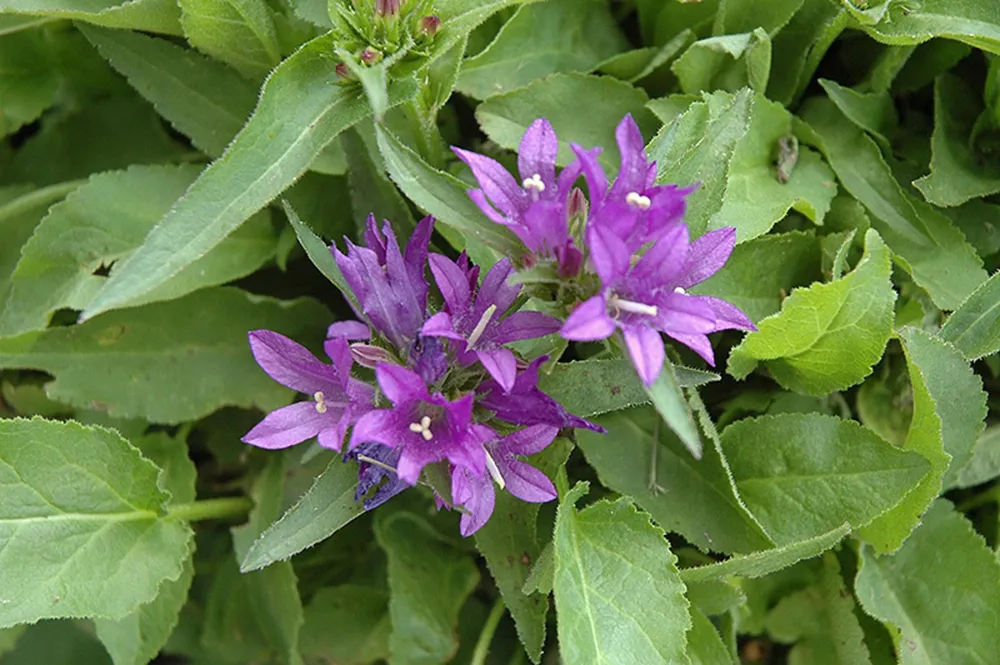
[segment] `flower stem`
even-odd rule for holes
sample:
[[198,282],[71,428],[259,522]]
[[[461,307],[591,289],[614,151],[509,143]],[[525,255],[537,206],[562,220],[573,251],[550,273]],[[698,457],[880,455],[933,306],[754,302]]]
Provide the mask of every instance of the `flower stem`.
[[485,622],[476,645],[470,665],[484,665],[489,652],[489,647],[494,635],[499,622],[503,615],[505,608],[502,598],[497,598],[490,614]]
[[230,497],[204,500],[173,505],[168,508],[168,518],[192,522],[209,519],[218,519],[244,516],[253,508],[254,503],[251,499],[244,497]]

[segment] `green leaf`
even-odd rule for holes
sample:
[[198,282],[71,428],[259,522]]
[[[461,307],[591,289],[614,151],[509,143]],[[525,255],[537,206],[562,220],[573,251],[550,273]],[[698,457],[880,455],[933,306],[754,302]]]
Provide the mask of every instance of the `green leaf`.
[[249,330],[264,328],[279,332],[299,341],[315,340],[317,323],[324,325],[330,315],[314,300],[280,301],[252,295],[233,288],[217,288],[199,291],[180,299],[107,314],[81,325],[57,328],[0,340],[0,367],[42,369],[57,377],[46,388],[50,398],[80,407],[102,410],[115,417],[142,417],[151,422],[174,423],[200,418],[227,404],[271,410],[288,402],[290,391],[271,380],[254,362],[246,337]]
[[261,77],[269,72],[281,59],[280,47],[277,33],[268,5],[262,0],[178,0],[182,12],[181,21],[185,36],[192,45],[207,54],[235,68],[249,78]]
[[164,518],[169,495],[157,487],[158,468],[140,455],[139,451],[111,430],[70,423],[35,419],[0,420],[0,539],[5,543],[0,560],[0,584],[6,601],[0,604],[0,628],[45,618],[97,616],[120,619],[143,604],[153,600],[163,582],[177,580],[191,548],[192,533],[186,524]]
[[115,0],[0,0],[0,13],[7,13],[36,16],[52,19],[65,19],[76,20],[112,28],[122,28],[174,35],[181,35],[180,18],[180,9],[173,0],[139,0],[131,2],[119,2]]
[[953,310],[987,278],[977,254],[946,216],[928,204],[906,193],[894,177],[874,141],[850,123],[831,102],[819,98],[808,105],[802,116],[817,135],[811,138],[823,152],[845,189],[868,209],[872,216],[872,224],[892,250],[897,263],[912,276],[915,282],[926,290],[939,308]]
[[35,120],[55,102],[60,82],[60,77],[52,50],[39,30],[8,35],[0,35],[0,71],[5,72],[0,79],[0,138],[13,133],[23,126]]
[[525,5],[507,22],[487,48],[464,62],[457,87],[462,93],[479,99],[483,99],[528,85],[533,81],[555,73],[588,71],[599,63],[624,50],[627,43],[607,6],[603,3],[592,0],[551,0],[543,3]]
[[732,226],[737,229],[737,242],[741,243],[766,233],[792,209],[800,212],[818,225],[822,223],[837,190],[833,172],[816,152],[804,146],[799,147],[790,176],[783,182],[775,167],[775,157],[778,153],[780,140],[792,138],[792,115],[780,105],[758,94],[753,99],[749,128],[738,144],[730,162],[729,173],[721,209],[712,216],[708,224],[709,230]]
[[[391,220],[395,232],[402,237],[409,237],[416,226],[413,216],[404,198],[385,173],[375,162],[367,144],[356,130],[347,130],[341,139],[346,155],[348,180],[355,224],[359,237],[363,234],[368,217],[372,216],[379,224],[384,220]],[[376,146],[372,145],[371,149],[377,151]],[[373,130],[371,134],[374,140]]]
[[220,156],[245,123],[252,112],[257,98],[258,89],[229,68],[194,51],[180,47],[166,40],[149,37],[136,32],[104,29],[80,24],[79,28],[105,59],[177,130],[190,138],[194,146],[212,157]]
[[1000,272],[995,272],[993,276],[979,287],[948,319],[938,335],[955,347],[969,360],[974,360],[1000,352]]
[[739,495],[777,545],[788,545],[827,532],[846,521],[856,528],[865,525],[897,504],[928,473],[929,463],[917,453],[901,451],[874,433],[854,422],[817,414],[784,414],[743,420],[727,427],[722,434],[723,451],[729,461]]
[[961,469],[956,487],[963,488],[971,487],[991,480],[1000,475],[1000,426],[993,426],[986,429],[979,438],[973,450],[972,457],[966,466]]
[[935,80],[935,122],[932,137],[932,155],[930,165],[930,174],[913,182],[930,203],[940,206],[957,206],[971,199],[989,195],[1000,191],[1000,169],[972,149],[970,138],[976,121],[983,109],[978,92],[974,93],[966,83],[956,75],[945,73]]
[[287,200],[282,201],[284,211],[295,232],[299,243],[313,264],[344,296],[356,309],[360,309],[355,295],[344,278],[328,245],[318,236],[300,219]]
[[522,589],[525,594],[538,593],[547,595],[552,592],[555,569],[554,548],[552,541],[550,540],[535,561]]
[[[54,311],[64,308],[84,310],[107,279],[93,274],[103,265],[107,266],[133,253],[148,232],[197,176],[199,169],[194,166],[134,166],[127,170],[95,175],[61,202],[52,207],[22,250],[20,260],[12,276],[10,297],[0,310],[0,338],[45,328]],[[201,288],[234,280],[253,272],[273,256],[276,237],[267,211],[263,211],[210,252],[157,288],[130,302],[131,306],[178,298]]]
[[890,279],[891,268],[888,250],[876,231],[869,231],[865,238],[865,254],[853,271],[839,280],[794,291],[782,304],[781,313],[758,322],[758,331],[750,333],[730,354],[727,371],[738,379],[745,378],[761,361],[781,387],[806,394],[820,396],[860,383],[882,356],[891,331],[895,294]]
[[[917,452],[930,462],[932,468],[917,487],[904,497],[901,503],[860,531],[860,538],[870,544],[881,554],[897,550],[920,522],[920,517],[942,490],[942,482],[952,457],[946,450],[943,432],[943,417],[947,417],[949,426],[958,425],[958,430],[947,437],[957,451],[965,445],[964,441],[970,427],[977,431],[981,428],[983,413],[969,423],[959,423],[957,419],[965,416],[982,408],[982,395],[975,393],[975,380],[966,364],[959,372],[960,378],[931,376],[929,372],[938,371],[945,367],[954,372],[957,363],[964,365],[956,352],[951,352],[941,343],[920,330],[906,327],[898,333],[905,353],[913,394],[913,414],[904,449]],[[961,390],[962,397],[973,400],[973,405],[957,405],[943,391],[957,387]],[[963,454],[967,458],[972,444],[967,444]],[[942,401],[941,409],[937,403],[938,398]]]
[[366,586],[348,584],[320,589],[305,609],[305,623],[303,627],[301,647],[303,654],[308,661],[336,663],[343,665],[364,665],[389,657],[388,641],[391,629],[388,611],[388,595],[385,591]]
[[704,101],[691,104],[685,112],[673,122],[665,126],[650,143],[647,151],[650,160],[656,160],[658,167],[657,183],[676,183],[685,186],[700,182],[699,188],[687,197],[685,220],[693,238],[705,233],[710,218],[721,209],[731,162],[737,145],[746,133],[750,124],[753,102],[751,91],[743,90],[733,95],[722,92],[706,95]]
[[239,566],[244,573],[259,569],[278,561],[282,561],[328,537],[364,512],[363,504],[354,500],[358,479],[356,463],[343,463],[338,456],[331,460],[325,471],[317,477],[310,489],[280,519],[265,530],[249,549]]
[[[651,400],[636,373],[633,363],[627,359],[612,359],[606,360],[591,359],[556,364],[550,373],[540,375],[539,388],[565,407],[569,412],[582,417],[590,417],[647,403]],[[687,388],[701,386],[718,380],[718,375],[708,372],[683,366],[674,366],[674,372],[679,386]]]
[[[504,604],[514,620],[521,641],[534,663],[540,661],[545,640],[545,622],[548,611],[548,597],[541,595],[528,595],[523,590],[533,564],[541,555],[544,543],[539,540],[538,518],[539,504],[525,502],[504,491],[498,491],[492,517],[475,535],[476,546],[485,559],[503,599]],[[527,461],[551,478],[564,466],[573,446],[568,440],[560,438],[539,454]]]
[[112,662],[107,652],[94,637],[91,630],[80,621],[42,621],[27,628],[14,650],[3,658],[4,665],[36,665],[40,663],[47,665],[108,665]]
[[13,14],[5,14],[0,17],[0,36],[3,36],[35,28],[52,21],[52,19],[42,18],[37,18],[29,15],[24,16]]
[[398,512],[376,521],[376,539],[388,557],[388,578],[390,591],[389,610],[393,629],[389,638],[390,662],[420,665],[447,662],[458,648],[456,631],[460,609],[479,581],[479,573],[470,557],[443,540],[426,521],[411,513]]
[[769,547],[773,544],[737,497],[724,460],[715,446],[708,446],[702,459],[696,461],[672,432],[661,426],[659,417],[653,409],[645,408],[606,415],[597,421],[609,430],[607,435],[586,431],[577,432],[578,444],[606,487],[632,498],[666,530],[677,532],[702,549],[724,552],[748,552]]
[[646,389],[651,402],[666,424],[676,435],[696,460],[700,460],[702,456],[702,441],[695,422],[693,413],[673,371],[673,366],[669,363],[665,363],[655,383]]
[[693,607],[709,616],[723,614],[746,602],[747,597],[738,586],[728,581],[720,580],[710,580],[710,581],[687,583],[687,595]]
[[375,128],[379,147],[390,177],[409,199],[443,224],[508,256],[515,256],[522,252],[520,241],[513,234],[503,227],[490,221],[478,207],[470,200],[466,192],[469,187],[454,177],[431,166],[383,125],[376,123]]
[[687,636],[688,655],[690,659],[691,665],[724,665],[734,662],[714,625],[697,607],[691,607],[692,628]]
[[715,563],[681,570],[681,576],[686,584],[690,584],[733,577],[758,578],[786,568],[800,561],[815,557],[834,546],[851,531],[850,524],[844,523],[835,529],[817,536],[780,547],[756,552],[745,556],[735,556],[727,560]]
[[894,100],[887,90],[863,93],[827,79],[819,79],[818,81],[832,101],[844,115],[859,128],[872,135],[883,151],[891,152],[891,140],[898,130],[899,121]]
[[776,35],[772,35],[772,55],[771,74],[768,81],[767,97],[788,106],[799,97],[810,82],[819,63],[833,42],[847,26],[849,21],[848,15],[836,0],[806,0],[784,28]]
[[[83,314],[87,318],[122,305],[156,288],[212,249],[254,213],[269,202],[305,171],[316,156],[342,131],[365,117],[368,111],[364,101],[352,87],[330,84],[334,75],[329,54],[334,39],[328,35],[312,40],[275,69],[264,85],[258,106],[250,120],[221,158],[208,167],[150,233],[141,247],[123,263]],[[393,101],[400,102],[415,93],[412,80],[406,79],[392,85]],[[287,104],[289,98],[295,98],[295,104]]]
[[[476,118],[487,136],[502,147],[512,150],[517,149],[526,130],[538,117],[545,117],[552,125],[559,139],[558,165],[564,166],[576,158],[569,143],[577,143],[586,147],[600,146],[604,148],[599,158],[605,168],[618,169],[619,155],[613,135],[614,129],[624,115],[630,112],[641,128],[650,124],[651,115],[644,107],[649,98],[642,89],[611,78],[571,73],[553,75],[512,92],[492,97],[477,107]],[[588,114],[580,114],[576,105],[564,103],[569,98],[588,105]]]
[[995,6],[987,0],[923,0],[918,7],[903,3],[885,2],[872,14],[857,9],[868,5],[847,0],[840,0],[845,8],[858,20],[859,26],[877,41],[888,44],[900,45],[919,44],[935,37],[953,39],[983,50],[1000,53],[1000,22],[996,17]]
[[948,663],[958,665],[992,662],[1000,651],[1000,584],[1000,563],[967,521],[942,498],[926,514],[922,524],[893,556],[877,556],[870,545],[862,548],[855,588],[859,599],[866,612],[899,628],[902,633],[899,652],[902,665]]
[[819,279],[820,245],[814,234],[802,232],[793,232],[782,234],[768,234],[738,245],[722,269],[704,282],[690,289],[691,293],[718,297],[738,307],[753,321],[759,321],[779,311],[784,297],[796,287],[807,285]]
[[661,531],[625,497],[614,502],[601,501],[580,511],[574,506],[588,489],[587,483],[580,483],[564,497],[558,511],[554,540],[556,564],[554,586],[558,623],[560,654],[566,665],[618,663],[625,652],[630,663],[687,663],[685,634],[691,626],[688,604],[676,566],[676,559]]
[[767,86],[771,63],[771,42],[767,32],[759,27],[750,32],[712,37],[696,42],[670,66],[680,82],[681,90],[686,93],[720,90],[735,92],[747,86],[757,92],[763,93]]

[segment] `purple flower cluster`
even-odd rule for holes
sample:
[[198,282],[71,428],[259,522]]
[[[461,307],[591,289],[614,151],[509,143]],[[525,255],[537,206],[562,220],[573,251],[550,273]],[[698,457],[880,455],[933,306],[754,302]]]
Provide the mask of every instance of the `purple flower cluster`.
[[[725,264],[735,245],[735,229],[727,228],[709,232],[692,243],[683,220],[686,197],[693,189],[656,184],[657,165],[647,159],[641,134],[631,115],[625,117],[617,128],[616,137],[621,158],[618,176],[611,185],[597,158],[601,150],[571,146],[576,158],[556,176],[557,137],[551,125],[542,118],[533,123],[522,138],[518,160],[520,183],[494,159],[456,148],[455,153],[470,167],[481,188],[468,193],[490,219],[511,229],[523,242],[532,262],[555,261],[560,276],[586,286],[589,275],[596,275],[600,283],[576,304],[559,331],[564,338],[576,341],[594,341],[608,338],[618,330],[642,380],[648,387],[657,381],[666,356],[660,332],[687,346],[714,366],[713,352],[707,334],[728,329],[755,330],[753,324],[737,307],[716,298],[689,294],[686,289],[707,279]],[[582,174],[589,192],[589,209],[574,202],[581,194],[573,185]],[[581,207],[586,209],[585,223],[572,224]]]
[[[356,496],[369,510],[418,482],[427,465],[445,464],[451,479],[451,503],[462,508],[460,530],[466,537],[484,525],[494,510],[495,485],[528,502],[542,502],[557,498],[554,486],[546,476],[520,458],[543,451],[564,427],[601,429],[571,414],[537,387],[539,359],[525,366],[505,344],[555,333],[562,322],[539,312],[510,312],[521,290],[507,282],[514,268],[508,260],[498,262],[479,283],[479,272],[462,253],[456,261],[428,251],[434,220],[422,219],[403,252],[388,222],[380,230],[370,216],[365,233],[366,247],[347,242],[347,254],[332,248],[336,262],[356,300],[358,320],[331,324],[324,347],[333,364],[322,363],[298,343],[271,331],[250,332],[250,346],[259,364],[274,380],[311,398],[272,412],[242,439],[249,444],[270,449],[284,448],[316,436],[322,447],[340,451],[348,437],[347,456],[361,462]],[[443,303],[438,312],[428,308],[429,285],[424,275],[428,262]],[[375,386],[352,375],[353,364],[373,369]]]

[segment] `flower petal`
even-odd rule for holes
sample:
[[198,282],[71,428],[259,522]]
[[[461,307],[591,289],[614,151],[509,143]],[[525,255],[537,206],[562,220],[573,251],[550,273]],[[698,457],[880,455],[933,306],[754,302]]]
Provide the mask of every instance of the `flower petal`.
[[[604,199],[607,193],[607,177],[598,160],[598,155],[603,151],[599,148],[588,150],[579,145],[571,143],[570,147],[576,155],[588,187],[592,210]],[[566,184],[570,186],[571,182]]]
[[348,340],[368,340],[371,336],[371,331],[367,324],[357,321],[349,320],[336,322],[330,325],[327,332],[327,339],[342,337]]
[[685,333],[665,331],[668,336],[681,343],[687,346],[694,351],[701,357],[711,366],[715,366],[713,349],[710,341],[706,335],[694,333]]
[[755,331],[756,327],[750,319],[738,308],[734,305],[720,299],[708,296],[699,296],[698,298],[704,302],[708,302],[716,314],[716,331],[731,329],[735,329],[751,331]]
[[329,339],[324,342],[324,349],[333,362],[341,386],[345,387],[350,377],[353,361],[350,346],[345,338],[339,337],[337,338]]
[[252,352],[257,362],[272,379],[285,386],[304,393],[312,393],[318,390],[336,392],[339,382],[334,368],[321,362],[304,347],[281,334],[267,330],[256,330],[249,333],[249,341]]
[[616,324],[607,314],[606,298],[602,295],[597,295],[583,302],[572,311],[560,331],[560,335],[564,338],[575,341],[594,341],[607,338],[614,332]]
[[716,273],[728,260],[734,248],[736,239],[736,229],[731,226],[705,233],[691,244],[682,278],[677,285],[686,288],[702,282]]
[[433,315],[426,321],[421,330],[421,335],[432,337],[444,337],[460,341],[465,341],[465,337],[454,329],[452,317],[447,312],[440,312]]
[[322,414],[316,411],[316,402],[303,401],[272,411],[264,419],[242,438],[244,442],[264,449],[282,449],[292,446],[315,436],[325,429],[335,427],[340,414],[329,411]]
[[483,477],[478,477],[461,467],[454,467],[452,474],[452,484],[453,500],[456,505],[461,505],[464,509],[460,522],[460,532],[463,537],[467,537],[473,534],[488,521],[495,507],[495,491],[489,476]]
[[348,450],[352,450],[359,445],[366,443],[378,443],[392,447],[399,447],[403,441],[398,434],[400,428],[399,415],[390,409],[377,409],[367,413],[358,420],[352,432]]
[[557,332],[561,325],[558,319],[541,312],[529,311],[519,311],[502,320],[496,328],[491,338],[492,343],[503,344],[514,341],[537,338]]
[[414,400],[425,400],[430,397],[426,385],[418,374],[406,368],[397,365],[386,363],[380,363],[375,370],[376,376],[379,386],[388,399],[396,406]]
[[402,447],[397,469],[398,477],[411,485],[416,485],[424,466],[440,461],[444,458],[439,449],[433,446],[423,445],[406,445]]
[[715,309],[703,297],[670,292],[659,296],[656,301],[659,311],[656,320],[657,326],[664,332],[671,334],[675,332],[689,334],[705,334],[717,331],[717,321]]
[[629,250],[618,236],[609,227],[602,225],[590,225],[587,230],[587,240],[593,265],[604,286],[611,286],[629,272],[631,256]]
[[449,312],[457,317],[468,311],[471,303],[471,295],[467,275],[449,258],[439,254],[430,254],[429,263],[437,285],[444,299]]
[[559,428],[551,425],[541,424],[526,427],[502,438],[494,445],[501,455],[505,453],[515,455],[529,456],[540,452],[549,446],[559,432]]
[[653,386],[663,367],[665,356],[663,341],[657,331],[644,325],[630,325],[624,327],[623,331],[627,349],[640,377],[647,386]]
[[452,148],[456,155],[469,166],[485,195],[505,216],[516,218],[527,205],[529,198],[520,185],[508,171],[497,161],[479,154],[457,148]]
[[633,279],[671,287],[675,286],[678,280],[682,278],[689,246],[688,241],[688,230],[686,224],[677,224],[666,229],[659,238],[646,252],[633,269],[631,275]]
[[506,488],[510,493],[524,501],[534,503],[542,503],[556,499],[558,495],[552,482],[544,473],[527,463],[510,457],[502,463],[497,459],[497,463],[501,468],[501,474],[504,479]]
[[484,367],[499,385],[504,392],[509,392],[513,386],[516,376],[516,358],[510,350],[501,347],[491,350],[476,350],[476,355]]
[[535,175],[539,175],[546,188],[555,187],[555,163],[558,150],[558,142],[555,131],[549,122],[543,118],[539,118],[531,124],[524,134],[520,144],[518,155],[518,168],[522,179],[529,179]]
[[497,305],[493,320],[498,320],[513,304],[520,292],[520,287],[508,284],[510,276],[514,271],[513,266],[509,258],[504,257],[489,270],[477,292],[471,319],[474,326],[491,305]]
[[608,197],[615,199],[624,198],[630,192],[643,193],[647,186],[648,176],[651,166],[647,160],[645,153],[645,144],[638,126],[630,114],[627,114],[618,125],[616,129],[616,139],[621,159],[619,173]]

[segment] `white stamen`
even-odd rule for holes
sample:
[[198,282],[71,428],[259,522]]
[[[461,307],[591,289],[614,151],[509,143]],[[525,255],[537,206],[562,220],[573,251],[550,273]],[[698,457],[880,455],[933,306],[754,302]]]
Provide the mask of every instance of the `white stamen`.
[[394,473],[398,473],[397,469],[380,461],[364,455],[360,455],[356,456],[358,461],[367,463],[371,465],[379,467]]
[[658,315],[658,308],[654,305],[649,305],[619,298],[612,296],[608,301],[609,306],[621,311],[652,316]]
[[505,482],[494,460],[488,450],[484,449],[486,460],[486,466],[491,476],[501,490],[505,488]]
[[632,191],[627,194],[626,198],[626,202],[629,206],[637,208],[641,210],[647,210],[651,207],[651,202],[649,198],[636,192]]
[[674,293],[680,294],[682,295],[686,295],[687,293],[685,289],[681,287],[677,287],[674,289]]
[[316,403],[315,408],[318,413],[322,414],[326,413],[327,409],[325,402],[325,397],[322,391],[318,391],[314,393],[313,397]]
[[431,417],[424,415],[418,423],[411,423],[409,426],[409,430],[414,433],[421,434],[425,441],[430,441],[433,439],[433,435],[430,429]]
[[540,174],[535,173],[529,178],[524,179],[522,183],[523,188],[536,193],[540,193],[544,192],[546,187],[544,182],[543,182]]
[[470,334],[467,340],[468,348],[472,348],[482,335],[491,319],[498,307],[494,304],[489,306],[483,314],[473,330]]

